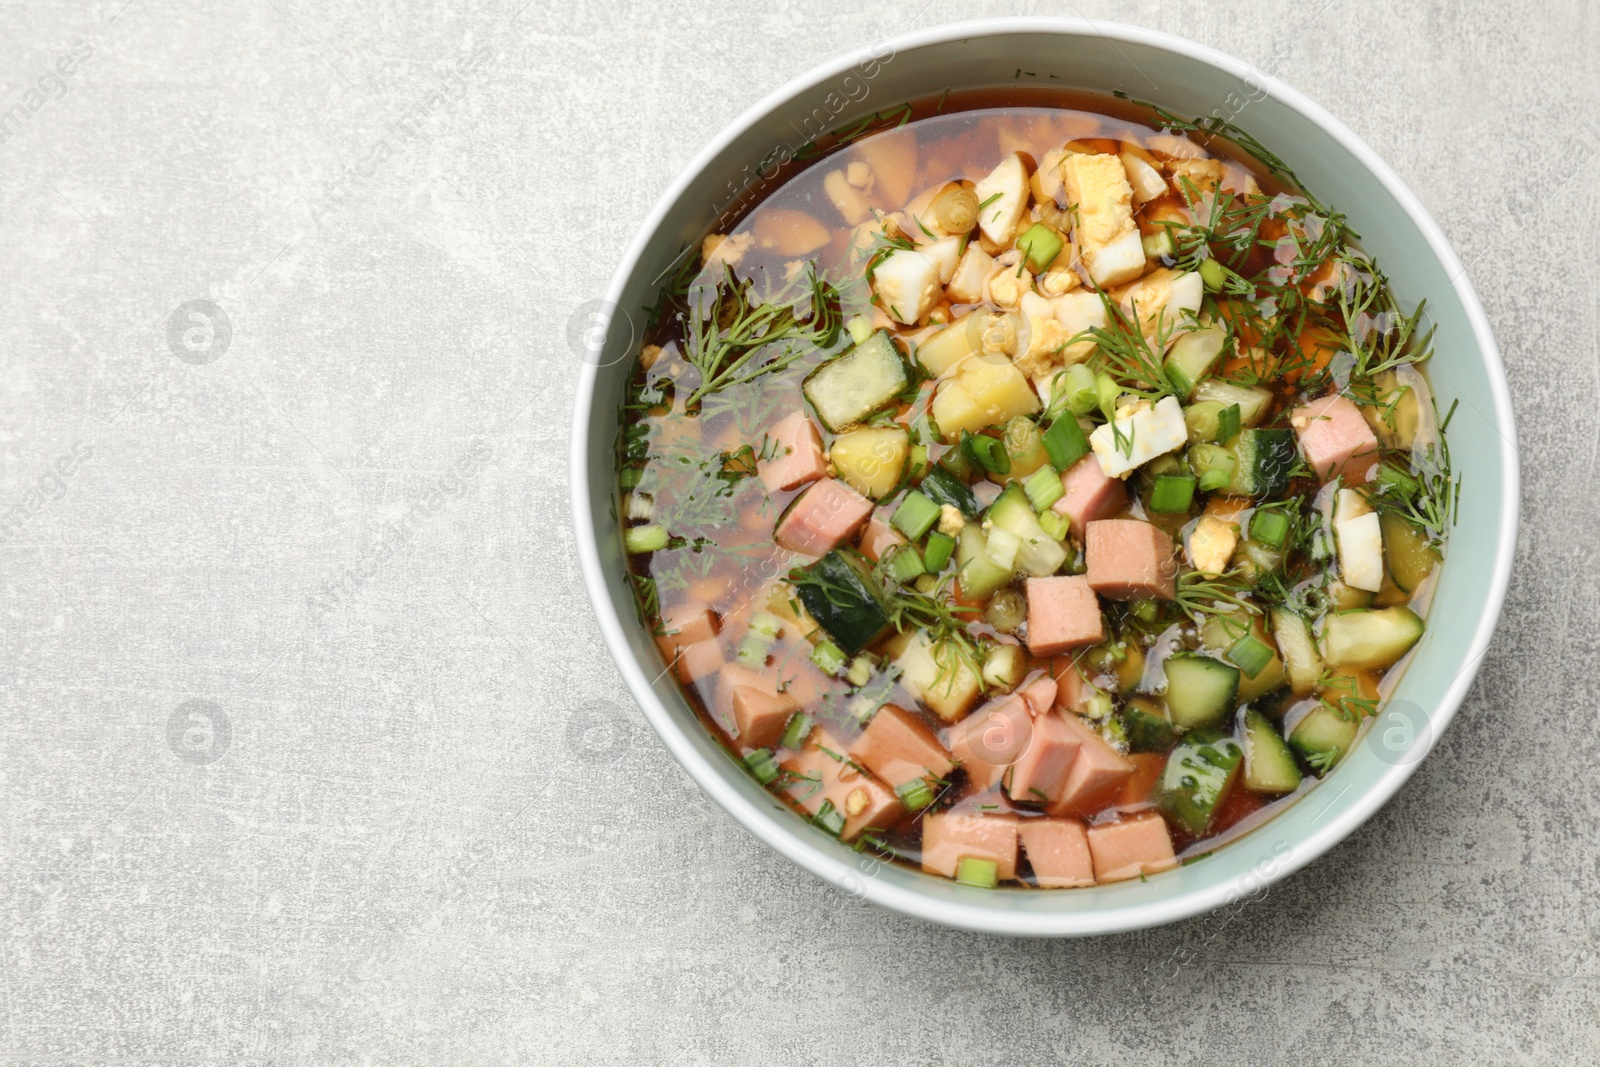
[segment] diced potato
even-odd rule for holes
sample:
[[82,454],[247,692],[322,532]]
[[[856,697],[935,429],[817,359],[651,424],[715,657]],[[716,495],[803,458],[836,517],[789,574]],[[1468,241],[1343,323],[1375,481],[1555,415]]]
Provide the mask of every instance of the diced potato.
[[968,660],[948,644],[935,646],[926,631],[917,631],[896,660],[903,672],[901,681],[908,691],[944,721],[951,722],[961,717],[971,706],[980,692],[980,677]]
[[869,199],[883,211],[897,211],[903,209],[910,197],[917,170],[919,149],[916,133],[906,127],[869,136],[856,142],[853,150],[871,169],[873,181],[867,192]]
[[970,312],[930,337],[916,348],[916,357],[926,371],[936,377],[945,375],[968,357],[978,352],[981,339],[981,320],[977,312]]
[[824,180],[824,190],[846,224],[854,226],[866,221],[871,215],[871,206],[857,188],[848,181],[845,170],[835,170],[828,173]]
[[1158,170],[1143,158],[1129,151],[1124,151],[1120,157],[1135,198],[1141,203],[1161,198],[1168,193],[1167,183]]
[[787,209],[769,209],[757,214],[755,222],[755,238],[761,247],[775,250],[783,256],[800,256],[814,251],[829,243],[832,238],[832,230],[805,212]]
[[876,499],[883,497],[897,485],[903,476],[910,446],[908,433],[902,428],[861,428],[849,431],[836,438],[829,452],[832,463],[840,478],[863,495]]
[[961,253],[962,238],[948,237],[924,245],[919,249],[923,254],[934,261],[937,265],[940,282],[947,284],[951,281],[957,268]]
[[932,414],[947,441],[955,440],[962,430],[977,431],[988,426],[1001,424],[1013,416],[1031,414],[1039,409],[1040,402],[1027,377],[1011,362],[999,357],[968,359],[961,367],[955,379],[940,386],[932,405]]

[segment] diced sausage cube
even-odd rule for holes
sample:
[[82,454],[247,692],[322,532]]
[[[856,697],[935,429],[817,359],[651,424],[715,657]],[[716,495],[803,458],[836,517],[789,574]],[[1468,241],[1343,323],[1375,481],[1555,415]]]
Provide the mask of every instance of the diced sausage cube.
[[780,546],[793,551],[820,557],[847,540],[851,539],[867,520],[874,508],[871,501],[837,479],[828,478],[815,483],[797,498],[777,524],[774,538]]
[[874,516],[867,523],[861,535],[858,547],[862,554],[870,560],[877,562],[893,546],[907,544],[906,539],[890,525]]
[[1087,834],[1096,880],[1102,883],[1124,880],[1171,869],[1177,865],[1169,830],[1163,818],[1154,812],[1118,821],[1089,827]]
[[795,411],[769,429],[768,435],[771,440],[772,456],[757,462],[758,473],[770,494],[791,489],[826,476],[827,464],[818,431],[803,411]]
[[1027,615],[1027,642],[1030,652],[1036,656],[1050,656],[1073,649],[1099,644],[1106,638],[1099,601],[1087,578],[1083,576],[1030,577],[1026,583]]
[[1055,707],[1061,710],[1081,713],[1085,710],[1087,699],[1094,688],[1073,656],[1058,656],[1051,661],[1051,672],[1057,684]]
[[1150,523],[1132,519],[1108,519],[1089,522],[1086,529],[1087,584],[1098,594],[1114,600],[1172,599],[1176,592],[1176,560],[1172,538],[1164,531]]
[[1057,681],[1047,671],[1025,683],[1018,692],[1027,704],[1030,711],[1035,717],[1049,712],[1055,705],[1058,689]]
[[930,727],[912,712],[887,703],[873,717],[863,732],[850,749],[849,756],[895,788],[920,778],[945,778],[955,766]]
[[1296,430],[1302,452],[1307,462],[1325,483],[1341,476],[1347,485],[1365,483],[1378,460],[1378,443],[1376,437],[1355,403],[1340,394],[1309,402],[1291,412],[1291,424]]
[[1018,832],[1020,844],[1029,861],[1037,884],[1043,888],[1065,888],[1086,886],[1096,884],[1086,827],[1076,819],[1038,818],[1020,821]]
[[1033,733],[1033,720],[1024,701],[1018,696],[1007,696],[979,709],[950,729],[948,736],[949,751],[962,766],[969,780],[980,789],[990,788],[999,783],[1006,770],[1027,749]]
[[1045,804],[1058,801],[1081,745],[1081,738],[1072,731],[1062,716],[1051,711],[1034,719],[1028,746],[1012,765],[1006,779],[1008,795],[1015,801]]
[[791,775],[783,791],[808,814],[815,816],[827,802],[846,818],[839,839],[850,842],[868,827],[886,829],[894,825],[904,813],[904,808],[892,791],[872,774],[859,770],[849,759],[842,758],[846,748],[822,728],[816,727],[803,750],[783,760],[780,766]]
[[1112,517],[1124,509],[1128,499],[1123,481],[1106,475],[1097,456],[1091,453],[1079,459],[1062,474],[1064,495],[1052,505],[1052,510],[1068,519],[1072,535],[1081,540],[1089,522]]
[[1018,821],[1017,816],[976,812],[946,812],[927,816],[922,823],[922,865],[924,870],[954,878],[961,858],[971,858],[991,861],[996,864],[998,880],[1005,881],[1015,878],[1018,847]]
[[676,656],[675,667],[679,679],[686,684],[694,682],[718,672],[724,664],[723,652],[719,640],[711,638],[682,647]]
[[1069,732],[1079,740],[1079,747],[1058,800],[1047,809],[1054,815],[1059,814],[1084,816],[1094,811],[1134,773],[1135,766],[1110,746],[1084,719],[1072,714],[1060,714],[1060,718]]
[[732,717],[740,743],[751,748],[772,747],[779,739],[790,717],[800,707],[790,694],[777,692],[775,679],[736,664],[727,664],[719,670],[717,704],[725,704]]
[[716,616],[702,602],[694,601],[672,607],[663,614],[657,640],[664,656],[671,662],[684,647],[714,637],[717,632]]

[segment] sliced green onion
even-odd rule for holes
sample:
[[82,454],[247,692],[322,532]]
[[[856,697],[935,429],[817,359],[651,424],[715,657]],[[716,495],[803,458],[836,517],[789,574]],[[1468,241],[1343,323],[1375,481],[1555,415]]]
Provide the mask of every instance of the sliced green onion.
[[1169,228],[1163,228],[1159,233],[1142,235],[1141,242],[1146,257],[1151,259],[1176,255],[1175,243]]
[[914,547],[908,544],[896,546],[889,551],[883,560],[885,573],[898,583],[905,584],[927,572],[920,555]]
[[1062,386],[1069,411],[1077,415],[1085,415],[1097,406],[1098,400],[1094,374],[1088,367],[1080,363],[1069,365],[1065,370]]
[[1016,240],[1016,247],[1024,256],[1030,269],[1035,273],[1042,273],[1055,259],[1063,247],[1062,238],[1056,231],[1041,223],[1035,223]]
[[914,813],[928,807],[933,801],[934,795],[925,778],[916,778],[895,787],[895,792],[908,812]]
[[1227,280],[1228,271],[1219,261],[1213,258],[1207,258],[1200,263],[1198,270],[1205,289],[1212,292],[1217,292],[1223,289]]
[[891,525],[913,541],[918,540],[938,522],[942,513],[940,505],[918,490],[910,490],[890,518]]
[[1197,481],[1193,475],[1181,473],[1166,473],[1156,477],[1150,499],[1150,508],[1152,512],[1174,514],[1187,512],[1191,507],[1196,487]]
[[967,451],[980,467],[989,472],[999,474],[1009,473],[1011,466],[1010,457],[999,439],[982,434],[972,434],[964,432],[962,439],[962,448]]
[[1140,620],[1147,623],[1153,623],[1158,616],[1160,608],[1156,601],[1147,599],[1134,601],[1130,605],[1130,613]]
[[863,653],[852,660],[846,672],[846,680],[852,685],[858,687],[865,686],[870,679],[877,665],[870,655]]
[[874,331],[870,320],[863,316],[858,315],[851,318],[846,324],[846,328],[853,342],[859,345],[869,339]]
[[646,525],[626,529],[623,534],[626,551],[631,554],[639,554],[655,552],[666,548],[670,538],[664,527],[657,525]]
[[1043,512],[1047,510],[1064,495],[1062,479],[1057,469],[1051,463],[1041,467],[1024,481],[1024,492],[1036,512]]
[[749,631],[758,634],[769,642],[777,639],[783,627],[783,621],[773,614],[763,611],[757,611],[752,617],[749,627]]
[[1257,510],[1252,517],[1250,525],[1250,538],[1275,549],[1282,548],[1289,532],[1290,520],[1288,515],[1278,510]]
[[1188,452],[1190,468],[1199,476],[1199,489],[1208,492],[1223,488],[1231,481],[1237,461],[1233,454],[1219,445],[1203,443],[1191,447]]
[[996,861],[963,856],[958,862],[956,877],[957,883],[982,888],[994,888],[998,882]]
[[919,443],[911,447],[908,463],[908,471],[914,476],[924,473],[928,467],[929,455],[927,445]]
[[1110,694],[1096,688],[1084,700],[1084,716],[1094,721],[1103,721],[1110,718],[1114,710],[1113,700]]
[[989,530],[985,548],[985,556],[998,567],[1006,571],[1011,571],[1014,567],[1016,554],[1022,544],[1019,536],[1009,530],[996,526]]
[[742,639],[735,658],[737,663],[752,670],[760,670],[764,668],[771,649],[771,642],[763,639],[756,633],[750,632]]
[[637,487],[642,477],[642,468],[629,466],[623,468],[619,476],[620,487],[624,490],[631,490]]
[[844,813],[836,809],[830,800],[824,800],[817,813],[813,818],[813,822],[831,835],[837,837],[843,830],[846,820]]
[[1053,421],[1043,435],[1043,443],[1051,465],[1058,471],[1064,472],[1090,451],[1090,446],[1074,414],[1064,414]]
[[1122,392],[1121,387],[1107,373],[1101,372],[1095,378],[1098,406],[1107,422],[1114,420],[1116,403]]
[[778,777],[780,769],[775,761],[771,752],[767,749],[761,748],[748,753],[743,759],[744,765],[757,780],[763,785],[769,785]]
[[1217,439],[1219,443],[1227,443],[1239,434],[1241,423],[1241,410],[1239,404],[1236,403],[1223,408],[1218,414],[1218,428]]
[[1253,679],[1271,662],[1273,655],[1272,649],[1251,634],[1247,633],[1231,645],[1227,652],[1228,658],[1248,676]]
[[1039,524],[1051,538],[1057,541],[1064,541],[1070,533],[1070,521],[1064,516],[1052,510],[1046,510],[1038,516]]
[[956,545],[955,539],[939,531],[929,532],[923,555],[924,569],[932,575],[941,572],[951,556]]
[[848,661],[843,651],[831,641],[825,639],[814,647],[810,655],[811,661],[828,676],[835,676],[845,669]]
[[796,712],[789,720],[780,741],[780,747],[797,752],[804,743],[813,728],[814,722],[813,718],[804,712]]

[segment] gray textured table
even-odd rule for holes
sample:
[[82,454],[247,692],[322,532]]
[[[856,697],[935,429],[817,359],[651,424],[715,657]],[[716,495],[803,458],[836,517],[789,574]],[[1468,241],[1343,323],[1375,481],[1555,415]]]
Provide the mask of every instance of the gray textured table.
[[[929,1063],[1591,1063],[1600,1061],[1597,555],[1596,103],[1600,13],[1591,3],[1317,4],[1287,15],[1268,5],[1151,2],[1039,8],[1144,23],[1228,49],[1308,91],[1373,143],[1417,190],[1469,262],[1505,350],[1527,457],[1522,550],[1504,625],[1470,700],[1434,755],[1390,805],[1344,845],[1242,912],[1099,942],[1027,943],[957,934],[849,902],[769,853],[701,796],[644,726],[601,647],[571,556],[565,458],[574,361],[563,336],[572,309],[600,292],[620,250],[660,191],[718,127],[780,81],[859,39],[1013,7],[991,4],[599,5],[561,17],[521,0],[428,5],[280,0],[203,5],[164,0],[52,0],[0,5],[0,267],[6,280],[0,379],[0,703],[0,1061],[24,1063]],[[190,301],[211,300],[228,318],[209,334]]]

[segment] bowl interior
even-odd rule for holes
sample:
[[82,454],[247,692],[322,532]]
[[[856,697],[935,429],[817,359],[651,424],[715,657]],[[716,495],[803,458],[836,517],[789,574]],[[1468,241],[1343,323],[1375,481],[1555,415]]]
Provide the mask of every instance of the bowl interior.
[[[611,650],[638,701],[671,750],[709,794],[763,840],[848,893],[955,927],[1020,934],[1067,935],[1133,929],[1192,915],[1252,892],[1315,858],[1355,828],[1400,786],[1457,709],[1488,646],[1508,578],[1517,521],[1515,437],[1503,371],[1481,308],[1457,258],[1420,204],[1364,143],[1296,92],[1238,61],[1179,39],[1128,27],[1060,20],[999,20],[921,32],[863,49],[804,76],[756,105],[705,150],[666,195],[625,257],[607,299],[619,311],[583,369],[574,430],[574,506],[580,562]],[[1408,307],[1426,298],[1428,321],[1437,328],[1430,375],[1441,414],[1459,400],[1448,434],[1454,467],[1462,477],[1460,510],[1424,637],[1370,738],[1318,788],[1270,822],[1200,861],[1143,881],[1064,892],[974,890],[854,853],[795,817],[736,767],[699,723],[671,677],[662,677],[658,653],[631,600],[616,519],[614,453],[620,403],[635,350],[640,309],[653,303],[657,277],[717,218],[753,169],[777,153],[795,150],[815,133],[928,93],[1032,81],[1123,93],[1182,115],[1228,117],[1282,158],[1321,199],[1345,213]]]

